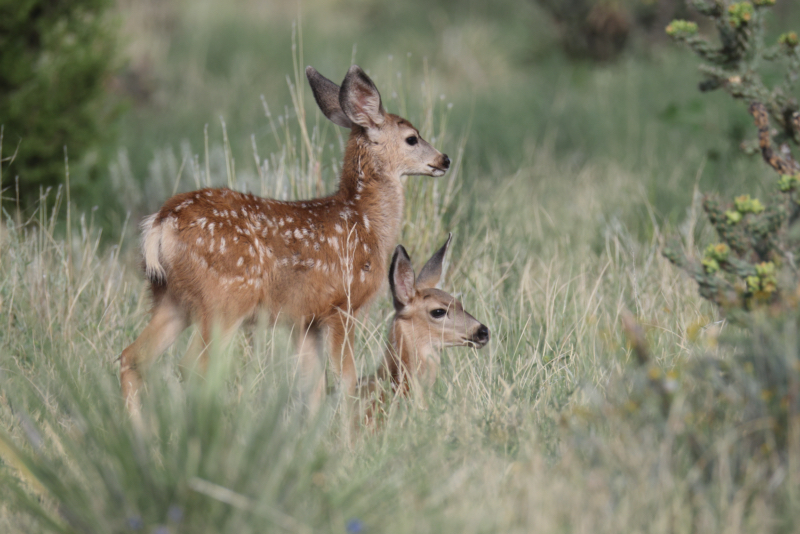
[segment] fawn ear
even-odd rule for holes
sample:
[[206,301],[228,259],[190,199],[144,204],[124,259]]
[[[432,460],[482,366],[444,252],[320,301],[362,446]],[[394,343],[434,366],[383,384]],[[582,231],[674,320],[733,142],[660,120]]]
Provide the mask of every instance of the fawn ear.
[[394,253],[391,264],[389,274],[389,280],[395,308],[397,312],[409,304],[416,292],[414,277],[414,273],[409,256],[402,245],[398,245]]
[[320,109],[326,117],[334,123],[338,125],[349,129],[353,127],[353,122],[349,119],[342,109],[339,102],[340,89],[338,85],[323,76],[311,66],[306,67],[306,74],[316,101]]
[[380,93],[370,78],[356,65],[352,65],[343,81],[339,96],[339,103],[346,116],[354,123],[359,125],[368,130],[382,125],[385,119],[385,112],[382,106]]
[[417,288],[422,289],[432,288],[440,283],[442,276],[444,259],[452,238],[452,233],[449,233],[447,240],[441,248],[430,258],[422,269],[416,281]]

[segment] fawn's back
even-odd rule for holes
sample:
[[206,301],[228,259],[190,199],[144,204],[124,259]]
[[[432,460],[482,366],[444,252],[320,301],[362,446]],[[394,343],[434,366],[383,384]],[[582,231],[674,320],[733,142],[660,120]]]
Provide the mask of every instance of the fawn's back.
[[[223,189],[208,189],[177,195],[168,200],[158,213],[144,221],[144,244],[146,269],[156,294],[170,293],[195,320],[197,315],[248,316],[260,309],[294,318],[312,317],[321,322],[335,309],[358,309],[381,287],[387,273],[386,259],[398,236],[403,212],[404,197],[400,176],[411,174],[442,175],[450,160],[425,142],[409,121],[385,112],[373,94],[351,82],[360,105],[352,114],[359,122],[332,116],[351,129],[338,192],[328,197],[289,203]],[[309,79],[323,78],[309,67]],[[317,97],[324,112],[325,98]],[[325,86],[314,91],[324,93]]]

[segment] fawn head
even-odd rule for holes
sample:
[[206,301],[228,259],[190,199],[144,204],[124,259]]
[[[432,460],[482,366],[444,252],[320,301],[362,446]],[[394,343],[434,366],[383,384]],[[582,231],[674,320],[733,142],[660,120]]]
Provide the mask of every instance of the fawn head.
[[488,343],[490,336],[489,329],[464,310],[460,301],[444,291],[435,288],[442,276],[442,264],[452,237],[452,233],[445,244],[430,258],[416,278],[409,256],[402,245],[398,245],[393,256],[389,275],[390,285],[396,312],[393,328],[399,328],[405,336],[413,337],[412,345],[419,347],[427,344],[435,350],[450,346],[467,346],[480,348]]
[[396,115],[388,113],[383,108],[380,94],[376,86],[360,67],[352,65],[340,87],[320,74],[312,67],[306,67],[306,73],[316,101],[323,114],[335,124],[350,129],[357,135],[362,134],[364,139],[375,149],[379,150],[381,159],[391,162],[399,175],[415,175],[442,176],[450,166],[450,158],[437,150],[421,137],[418,130],[408,121]]

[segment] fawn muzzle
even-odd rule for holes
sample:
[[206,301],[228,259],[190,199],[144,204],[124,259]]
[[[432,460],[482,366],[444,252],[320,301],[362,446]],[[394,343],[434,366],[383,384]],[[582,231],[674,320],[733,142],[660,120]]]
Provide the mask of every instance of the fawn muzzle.
[[490,333],[489,329],[485,325],[481,324],[477,329],[469,340],[468,345],[475,348],[481,348],[487,344],[490,338]]
[[442,154],[441,156],[435,164],[429,164],[428,166],[430,167],[432,176],[437,177],[442,176],[449,169],[450,163],[450,159],[446,154]]

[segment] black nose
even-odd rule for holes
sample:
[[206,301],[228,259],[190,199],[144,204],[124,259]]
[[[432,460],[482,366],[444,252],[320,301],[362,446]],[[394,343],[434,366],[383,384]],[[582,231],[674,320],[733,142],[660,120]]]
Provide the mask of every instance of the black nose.
[[484,345],[489,342],[490,335],[490,331],[485,325],[481,325],[476,332],[473,338],[478,344]]
[[443,167],[446,169],[448,169],[450,165],[450,161],[449,157],[445,154],[444,156],[443,154]]

